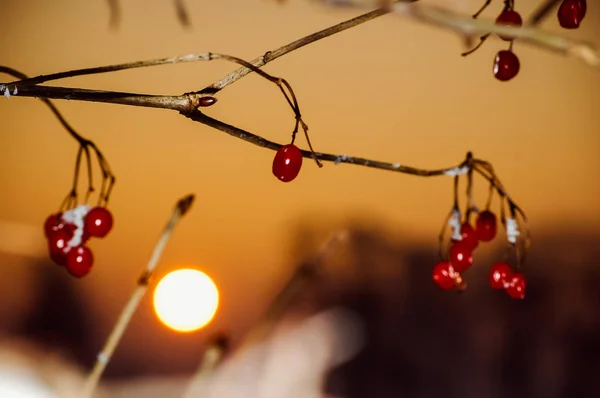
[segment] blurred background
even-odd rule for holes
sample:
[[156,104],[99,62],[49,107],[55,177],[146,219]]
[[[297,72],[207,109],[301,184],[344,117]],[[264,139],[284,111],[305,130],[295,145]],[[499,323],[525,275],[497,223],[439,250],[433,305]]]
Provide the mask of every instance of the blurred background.
[[[502,84],[491,75],[494,55],[508,44],[492,38],[472,56],[461,58],[462,41],[454,34],[393,16],[385,16],[286,55],[265,67],[270,74],[285,77],[295,89],[316,151],[354,155],[431,169],[457,165],[469,150],[492,163],[509,192],[528,215],[533,247],[523,269],[529,282],[526,300],[515,302],[486,284],[489,266],[502,256],[503,237],[477,251],[465,294],[442,293],[431,281],[431,269],[437,260],[437,235],[452,204],[452,179],[448,177],[421,178],[348,165],[327,164],[321,169],[306,159],[298,179],[284,185],[271,175],[272,153],[168,111],[72,101],[55,101],[71,125],[101,148],[118,178],[110,204],[116,223],[108,238],[90,243],[96,257],[93,272],[77,281],[48,259],[42,225],[47,216],[57,211],[71,184],[77,145],[41,102],[31,98],[0,98],[0,266],[0,336],[27,340],[55,351],[84,370],[90,367],[130,293],[177,198],[194,191],[198,201],[173,235],[159,266],[157,278],[183,265],[198,268],[212,277],[221,292],[220,310],[209,326],[192,334],[178,334],[162,326],[153,313],[150,294],[144,299],[104,375],[109,382],[185,375],[195,371],[207,337],[226,330],[235,345],[254,323],[296,267],[315,250],[332,231],[347,227],[352,233],[342,262],[326,266],[328,279],[317,291],[316,309],[338,302],[356,309],[367,322],[368,344],[358,357],[332,374],[330,389],[345,396],[465,397],[596,396],[600,361],[599,283],[600,193],[600,75],[582,63],[516,42],[514,49],[522,64],[516,79]],[[234,55],[248,60],[308,34],[360,14],[364,10],[330,9],[316,2],[252,0],[186,1],[192,28],[180,25],[172,1],[122,0],[119,29],[110,30],[107,2],[33,1],[0,3],[0,63],[33,76],[73,69],[209,51]],[[206,114],[278,142],[288,142],[294,118],[275,86],[255,76],[249,76],[222,91]],[[176,94],[201,89],[235,69],[236,65],[217,61],[140,69],[60,81],[55,85],[145,93]],[[600,36],[600,9],[591,4],[579,31],[561,31],[554,12],[542,27],[575,39],[594,40]],[[482,5],[479,1],[426,0],[470,15]],[[515,8],[526,20],[539,1],[516,2]],[[488,185],[478,178],[475,183],[476,202],[483,207]],[[493,18],[501,11],[502,1],[494,1],[483,16]]]

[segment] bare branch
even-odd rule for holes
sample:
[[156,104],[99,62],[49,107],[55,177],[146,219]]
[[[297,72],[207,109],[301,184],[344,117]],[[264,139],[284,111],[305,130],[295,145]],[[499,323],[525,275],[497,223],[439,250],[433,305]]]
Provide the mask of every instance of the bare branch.
[[34,85],[50,81],[79,76],[106,73],[137,68],[148,67],[170,64],[186,63],[190,62],[207,61],[215,58],[214,54],[208,53],[193,54],[149,60],[97,67],[73,70],[46,75],[42,75],[6,84],[9,86],[18,83],[18,87],[29,85]]
[[[372,20],[387,14],[391,11],[389,8],[380,8],[376,10],[359,16],[322,30],[297,40],[272,51],[268,51],[263,55],[256,58],[249,63],[259,68],[276,59],[282,56],[309,44]],[[214,94],[252,72],[248,67],[242,67],[229,74],[216,82],[197,92],[201,93]]]
[[34,85],[34,86],[18,87],[18,97],[32,97],[48,99],[61,99],[91,102],[99,102],[132,106],[166,109],[181,111],[190,111],[194,109],[193,104],[192,97],[186,95],[170,96],[119,92],[73,88]]
[[[176,110],[190,119],[205,124],[256,145],[277,151],[282,145],[265,139],[258,135],[251,133],[208,116],[197,109],[199,101],[203,94],[215,93],[245,76],[251,71],[255,72],[279,86],[296,115],[296,132],[300,120],[303,128],[308,129],[300,118],[298,105],[291,89],[283,79],[276,78],[258,69],[262,65],[313,42],[340,32],[386,14],[391,11],[427,23],[454,30],[466,36],[470,36],[479,33],[494,33],[515,37],[522,41],[577,57],[594,66],[599,66],[600,60],[597,51],[589,44],[568,39],[530,27],[516,27],[496,25],[494,21],[474,19],[470,16],[463,16],[442,8],[417,4],[407,4],[411,1],[392,2],[387,6],[341,23],[300,39],[273,51],[269,52],[249,63],[238,58],[215,53],[191,54],[182,56],[64,72],[27,79],[5,85],[6,90],[19,88],[19,96],[33,96],[43,98],[70,99],[112,103]],[[186,62],[205,61],[214,59],[224,59],[242,64],[241,68],[197,93],[188,93],[178,96],[149,95],[58,87],[36,86],[42,82],[81,75],[110,72],[134,68]],[[312,157],[317,161],[328,161],[336,164],[347,163],[420,176],[454,175],[455,171],[472,165],[467,159],[457,166],[443,169],[429,170],[352,156],[302,151],[303,157]],[[493,174],[477,171],[493,185],[499,193],[515,206]],[[291,97],[286,94],[284,87],[289,88]]]
[[144,295],[148,287],[148,282],[154,271],[165,247],[174,229],[182,218],[188,211],[194,199],[194,195],[187,195],[178,201],[154,249],[150,259],[144,268],[136,287],[123,309],[104,346],[98,355],[94,367],[87,377],[84,387],[82,397],[87,398],[92,396],[98,384],[100,378],[129,323]]
[[[468,37],[477,34],[488,35],[492,33],[517,38],[521,41],[576,57],[593,66],[600,67],[600,53],[589,43],[569,39],[531,27],[518,27],[503,25],[498,25],[492,20],[475,19],[470,16],[461,15],[443,8],[416,3],[412,0],[394,2],[388,7],[384,7],[338,24],[302,38],[272,51],[268,51],[263,55],[249,62],[244,61],[245,65],[216,82],[196,93],[203,94],[213,94],[266,64],[282,56],[311,43],[369,21],[386,14],[392,10],[397,14],[411,17],[422,22],[454,30]],[[207,52],[208,53],[193,54],[99,67],[75,70],[48,75],[41,75],[34,78],[19,81],[19,86],[38,84],[49,81],[78,76],[111,72],[136,68],[188,62],[207,61],[219,58],[223,58],[240,63],[238,58]],[[18,82],[11,82],[4,85],[11,86]],[[545,14],[538,18],[543,18]]]
[[[442,169],[431,170],[423,169],[402,165],[399,163],[391,163],[347,155],[339,155],[317,152],[316,155],[320,161],[332,162],[336,164],[344,163],[356,165],[426,177],[444,175],[464,166],[464,162],[458,165]],[[189,114],[183,113],[183,115],[193,120],[217,129],[230,135],[258,146],[270,149],[276,151],[284,145],[270,141],[260,136],[208,116],[198,110]],[[301,150],[303,156],[307,158],[312,157],[311,151]]]

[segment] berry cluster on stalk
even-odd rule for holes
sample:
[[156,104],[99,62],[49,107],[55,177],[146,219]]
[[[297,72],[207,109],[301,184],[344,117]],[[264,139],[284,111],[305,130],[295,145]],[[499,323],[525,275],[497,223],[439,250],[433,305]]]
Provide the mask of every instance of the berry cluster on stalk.
[[[501,199],[501,212],[502,222],[505,227],[509,250],[516,253],[518,269],[521,261],[518,242],[521,233],[518,228],[517,215],[524,219],[524,215],[520,209],[506,194],[500,183],[493,173],[491,169],[487,169],[485,164],[471,163],[467,157],[467,163],[450,175],[454,175],[454,204],[440,235],[440,255],[441,259],[434,267],[432,271],[432,280],[443,290],[451,290],[464,291],[467,287],[463,274],[471,268],[474,262],[473,254],[480,244],[490,242],[496,238],[498,230],[498,220],[496,214],[490,210],[491,202],[494,192],[498,193]],[[523,299],[525,295],[526,280],[524,275],[519,272],[514,272],[507,262],[495,262],[490,271],[490,286],[495,289],[504,289],[510,297],[517,299]],[[480,212],[473,203],[472,194],[474,170],[490,181],[490,188],[486,208]],[[467,174],[467,209],[462,219],[458,201],[458,182],[461,174]],[[452,231],[447,250],[444,250],[444,238],[447,223]],[[504,203],[507,202],[510,216],[505,216]],[[477,213],[477,217],[473,225],[470,220],[473,213]]]
[[[61,121],[71,135],[80,145],[76,158],[75,169],[72,188],[60,207],[59,212],[49,215],[44,224],[44,234],[47,240],[49,256],[54,263],[64,267],[74,277],[81,278],[90,272],[94,263],[94,256],[92,250],[87,246],[91,237],[104,238],[113,228],[113,217],[107,206],[115,179],[103,154],[93,142],[82,137],[61,117]],[[97,205],[92,207],[88,203],[91,194],[95,191],[93,182],[92,155],[95,155],[102,177],[102,181]],[[78,204],[78,195],[77,190],[81,165],[85,161],[87,171],[87,191],[85,197],[86,204]]]
[[91,237],[103,238],[112,230],[113,220],[111,212],[104,207],[96,207],[92,208],[88,205],[79,205],[69,210],[50,215],[46,220],[44,226],[44,232],[48,242],[48,248],[50,257],[57,265],[64,266],[72,276],[80,278],[86,275],[91,271],[94,261],[93,253],[87,244]]
[[[500,81],[507,81],[511,80],[519,73],[520,67],[520,62],[518,57],[513,51],[514,41],[514,37],[499,35],[499,38],[510,43],[508,49],[502,50],[497,53],[494,59],[493,66],[493,73],[495,78]],[[574,29],[578,28],[586,13],[587,9],[586,0],[563,0],[559,8],[557,13],[560,26],[566,29]],[[497,17],[495,21],[496,25],[520,27],[524,24],[520,14],[514,10],[514,0],[505,0],[503,10]],[[480,37],[479,43],[472,49],[463,53],[462,56],[466,56],[476,51],[486,41],[490,34]],[[489,5],[492,0],[487,0],[484,4],[472,17],[477,18]]]

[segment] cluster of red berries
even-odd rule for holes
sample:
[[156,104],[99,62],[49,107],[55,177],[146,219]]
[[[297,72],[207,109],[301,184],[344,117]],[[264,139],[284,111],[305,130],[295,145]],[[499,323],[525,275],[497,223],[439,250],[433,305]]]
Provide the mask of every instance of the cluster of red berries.
[[87,205],[80,205],[67,211],[50,215],[46,220],[44,226],[45,235],[47,239],[50,258],[58,265],[65,266],[67,270],[72,276],[80,278],[88,274],[93,266],[94,258],[92,251],[87,247],[87,243],[91,237],[103,238],[111,231],[113,223],[113,217],[109,210],[104,207],[97,207],[91,208]]
[[[513,79],[518,73],[520,69],[520,63],[518,58],[512,50],[514,38],[508,36],[498,35],[502,40],[511,42],[508,50],[501,50],[496,54],[493,65],[493,71],[495,78],[501,81],[507,81]],[[557,16],[561,27],[567,29],[577,29],[581,23],[586,14],[587,8],[586,0],[563,0],[558,10]],[[521,16],[513,8],[513,2],[506,2],[505,7],[495,21],[497,25],[521,27],[523,23]],[[488,35],[482,38],[483,42]],[[473,51],[468,51],[465,55]]]
[[[434,266],[432,274],[433,281],[443,290],[449,290],[454,289],[463,290],[466,286],[461,273],[468,270],[473,265],[473,251],[478,247],[480,242],[488,242],[493,240],[497,233],[497,220],[495,214],[488,210],[479,213],[474,229],[470,223],[466,221],[460,224],[458,212],[453,213],[454,231],[449,252],[449,260],[441,261]],[[525,277],[519,273],[513,273],[509,265],[503,262],[498,262],[492,266],[490,274],[490,286],[495,289],[505,289],[511,298],[520,299],[525,297]]]
[[272,171],[275,176],[276,177],[283,182],[289,182],[295,179],[298,175],[302,166],[303,156],[301,150],[293,144],[289,144],[281,147],[277,152],[273,160]]

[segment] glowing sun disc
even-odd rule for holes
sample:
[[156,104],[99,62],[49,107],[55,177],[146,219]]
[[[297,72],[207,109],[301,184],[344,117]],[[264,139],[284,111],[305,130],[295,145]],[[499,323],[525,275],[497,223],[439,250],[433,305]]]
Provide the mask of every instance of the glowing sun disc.
[[219,293],[215,284],[209,276],[202,272],[194,269],[180,269],[169,273],[161,279],[154,290],[153,303],[156,314],[161,321],[168,327],[180,332],[191,332],[206,326],[213,318],[217,310],[219,302]]

